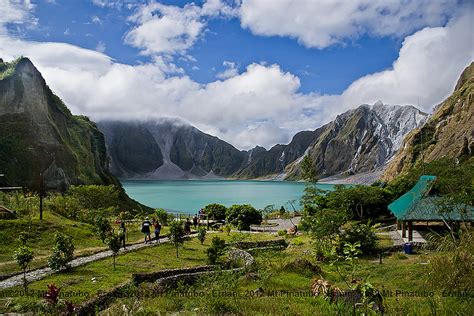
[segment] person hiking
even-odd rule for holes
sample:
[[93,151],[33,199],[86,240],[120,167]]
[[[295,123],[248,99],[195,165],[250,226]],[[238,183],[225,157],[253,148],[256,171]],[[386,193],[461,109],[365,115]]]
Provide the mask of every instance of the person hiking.
[[186,220],[184,224],[184,228],[186,235],[189,235],[191,232],[191,221],[190,223],[189,218],[186,218]]
[[126,240],[126,229],[124,221],[121,221],[120,226],[118,231],[118,235],[119,239],[122,244],[124,249],[126,249],[125,238]]
[[[151,242],[151,235],[150,231],[151,223],[148,216],[147,216],[142,224],[142,228],[141,230],[143,234],[144,232],[145,238],[145,243],[150,242]],[[148,237],[148,241],[147,241],[147,237]]]
[[157,221],[156,220],[153,224],[155,237],[153,238],[159,242],[159,237],[161,229],[161,224]]
[[197,229],[198,223],[198,218],[196,214],[193,218],[193,224],[195,229]]

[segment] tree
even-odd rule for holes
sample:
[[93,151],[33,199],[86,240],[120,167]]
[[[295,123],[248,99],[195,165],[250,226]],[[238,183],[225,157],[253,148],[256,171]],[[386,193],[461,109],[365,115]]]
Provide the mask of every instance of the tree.
[[160,223],[163,225],[167,225],[170,218],[170,214],[163,209],[160,208],[155,210],[155,214],[158,221]]
[[176,256],[178,259],[179,255],[178,250],[181,245],[183,245],[185,238],[185,232],[182,223],[178,221],[174,221],[170,224],[169,229],[169,231],[168,236],[170,241],[176,248]]
[[313,183],[317,182],[318,179],[316,174],[316,170],[314,166],[314,162],[312,158],[308,153],[303,159],[301,165],[302,176],[305,181],[309,183]]
[[14,259],[22,270],[23,270],[23,277],[25,293],[27,292],[27,288],[26,271],[29,265],[34,258],[34,255],[32,250],[27,246],[23,244],[14,252]]
[[220,220],[224,220],[226,217],[226,213],[227,209],[224,205],[218,204],[213,203],[206,206],[204,208],[205,213],[207,214],[209,219]]
[[101,215],[97,215],[94,222],[94,230],[101,240],[101,241],[105,243],[107,238],[112,234],[112,227],[109,220]]
[[257,210],[252,206],[248,204],[242,205],[232,205],[227,211],[227,222],[232,225],[237,226],[239,230],[250,230],[250,225],[256,224],[260,224],[262,221],[262,212]]
[[73,258],[74,248],[73,242],[71,237],[60,233],[56,233],[55,238],[55,244],[53,248],[53,252],[48,259],[48,266],[52,269],[57,271],[62,268],[66,268],[66,269],[70,268],[69,263]]
[[211,245],[207,250],[206,248],[206,253],[208,257],[208,262],[213,265],[217,263],[219,259],[220,256],[222,256],[225,250],[225,241],[216,236],[214,236],[212,240]]
[[107,240],[107,244],[109,248],[112,252],[113,258],[113,263],[114,271],[116,268],[116,257],[121,247],[120,238],[120,237],[116,235],[111,235]]
[[198,237],[197,235],[198,240],[201,242],[201,246],[203,244],[206,238],[207,231],[205,227],[200,227],[198,230]]

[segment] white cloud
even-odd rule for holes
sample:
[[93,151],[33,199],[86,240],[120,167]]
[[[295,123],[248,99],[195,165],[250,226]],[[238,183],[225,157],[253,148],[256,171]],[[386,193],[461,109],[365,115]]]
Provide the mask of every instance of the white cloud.
[[403,1],[385,0],[357,0],[345,1],[323,0],[300,0],[296,1],[288,0],[269,1],[265,0],[244,0],[240,8],[241,26],[248,28],[255,34],[267,36],[286,36],[298,39],[298,41],[308,47],[324,48],[331,45],[356,38],[364,34],[379,36],[402,36],[426,26],[438,26],[444,23],[453,13],[456,8],[457,0],[407,0]]
[[102,23],[101,19],[97,16],[96,15],[91,17],[91,22],[95,24],[102,24]]
[[392,69],[365,76],[353,82],[343,94],[343,100],[346,105],[365,103],[371,103],[381,100],[395,104],[416,104],[418,98],[420,102],[420,107],[428,111],[452,92],[457,79],[462,69],[474,60],[474,36],[472,31],[474,27],[474,14],[471,9],[463,16],[452,21],[445,27],[426,28],[410,36],[406,37],[400,50],[398,59],[393,63]]
[[0,0],[0,30],[8,24],[13,23],[18,25],[27,24],[37,24],[37,19],[31,16],[31,12],[35,7],[30,0],[17,0],[13,1],[9,0]]
[[95,50],[99,52],[104,53],[106,49],[106,46],[104,42],[100,41],[96,44]]
[[[391,69],[363,77],[353,83],[340,95],[330,95],[304,94],[299,92],[300,82],[298,77],[276,65],[252,63],[239,74],[206,84],[199,84],[185,75],[183,70],[173,64],[171,57],[158,55],[153,57],[149,63],[134,66],[119,63],[102,53],[63,43],[33,42],[0,34],[0,56],[8,60],[20,55],[29,56],[44,76],[49,85],[66,103],[74,113],[88,115],[93,119],[146,119],[164,117],[180,117],[206,132],[216,135],[240,148],[250,148],[257,144],[268,147],[276,143],[287,142],[294,133],[306,129],[313,129],[332,119],[339,113],[363,103],[372,103],[378,100],[391,104],[414,104],[418,98],[425,109],[429,109],[450,94],[457,78],[465,66],[473,60],[472,33],[474,19],[472,10],[467,10],[462,17],[455,17],[444,27],[428,27],[405,38],[398,58]],[[235,67],[228,63],[229,68]]]
[[160,3],[154,2],[138,7],[137,11],[129,20],[137,25],[125,35],[125,43],[141,49],[143,54],[147,55],[168,54],[183,54],[188,49],[193,46],[204,32],[208,17],[231,16],[235,14],[235,10],[220,0],[209,0],[204,3],[202,7],[192,3],[187,4],[183,7],[164,5]]
[[219,79],[226,79],[234,77],[238,75],[239,74],[237,65],[233,62],[228,61],[224,61],[223,64],[223,65],[225,68],[225,70],[215,75]]

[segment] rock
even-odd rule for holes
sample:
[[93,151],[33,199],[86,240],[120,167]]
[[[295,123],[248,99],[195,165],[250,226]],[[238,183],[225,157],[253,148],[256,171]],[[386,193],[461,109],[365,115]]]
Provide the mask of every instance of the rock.
[[292,262],[285,265],[284,270],[291,272],[302,273],[307,273],[309,272],[313,274],[317,274],[321,273],[321,269],[318,265],[313,265],[312,263],[305,259],[297,259]]

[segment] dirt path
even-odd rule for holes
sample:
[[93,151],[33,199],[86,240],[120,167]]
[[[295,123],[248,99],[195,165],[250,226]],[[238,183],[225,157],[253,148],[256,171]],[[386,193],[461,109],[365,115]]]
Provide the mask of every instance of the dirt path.
[[[84,265],[88,263],[107,258],[112,256],[112,252],[109,250],[99,252],[92,255],[88,256],[79,257],[74,259],[70,262],[71,267],[73,268]],[[27,281],[30,282],[39,280],[56,272],[48,268],[41,268],[27,272],[26,277]],[[166,243],[170,240],[166,237],[160,239],[158,244],[157,240],[146,244],[144,243],[138,243],[130,245],[125,249],[122,248],[118,253],[121,254],[131,251],[133,251],[148,247],[154,246],[162,243]],[[23,284],[23,274],[19,274],[1,281],[0,282],[0,289],[5,289],[11,287],[18,286]],[[191,235],[192,238],[196,235]]]
[[267,222],[276,226],[257,225],[253,225],[251,226],[251,230],[261,232],[277,232],[281,230],[287,230],[294,227],[294,225],[298,225],[301,221],[301,217],[293,217],[295,218],[287,219],[273,219],[267,220]]

